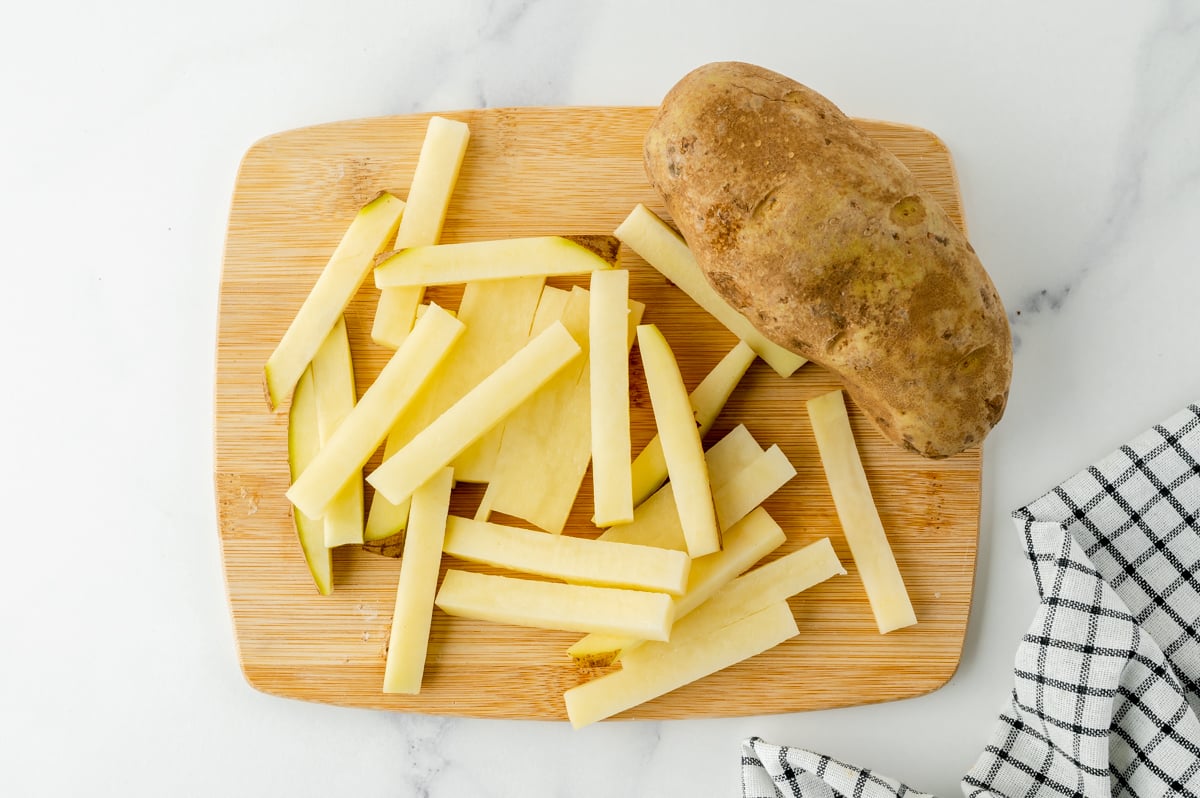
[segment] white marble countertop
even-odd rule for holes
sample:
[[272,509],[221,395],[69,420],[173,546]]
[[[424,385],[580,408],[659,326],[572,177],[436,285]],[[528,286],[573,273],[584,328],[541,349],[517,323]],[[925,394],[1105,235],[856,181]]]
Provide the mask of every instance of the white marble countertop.
[[[683,15],[660,3],[587,4],[469,0],[436,3],[124,2],[11,3],[0,26],[0,217],[6,263],[0,318],[5,337],[3,496],[8,587],[0,607],[0,793],[7,795],[733,795],[739,791],[739,742],[749,735],[822,750],[948,797],[983,745],[1010,688],[1012,655],[1035,607],[1034,588],[1008,513],[1200,394],[1200,257],[1200,6],[1179,0],[976,3],[731,3],[694,0]],[[239,672],[222,579],[212,487],[212,378],[218,282],[228,202],[240,156],[256,138],[293,127],[347,118],[497,105],[654,104],[686,70],[724,58],[759,62],[814,86],[851,114],[922,125],[941,135],[955,156],[972,237],[1011,314],[1017,347],[1008,415],[987,442],[977,588],[961,666],[945,688],[918,699],[825,712],[706,721],[604,723],[578,733],[561,723],[445,719],[335,708],[267,697],[249,688]]]

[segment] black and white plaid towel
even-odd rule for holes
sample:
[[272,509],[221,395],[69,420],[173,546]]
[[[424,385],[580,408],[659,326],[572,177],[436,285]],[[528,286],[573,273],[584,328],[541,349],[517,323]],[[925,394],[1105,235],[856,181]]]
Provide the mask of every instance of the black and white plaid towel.
[[[972,798],[1038,798],[1119,796],[1200,798],[1200,405],[1192,405],[1013,514],[1033,567],[1041,602],[1033,622],[1017,652],[1013,696],[981,758],[961,782],[963,794]],[[879,775],[805,750],[776,746],[753,737],[742,745],[743,792],[747,798],[803,797],[808,798],[919,798],[926,795]]]

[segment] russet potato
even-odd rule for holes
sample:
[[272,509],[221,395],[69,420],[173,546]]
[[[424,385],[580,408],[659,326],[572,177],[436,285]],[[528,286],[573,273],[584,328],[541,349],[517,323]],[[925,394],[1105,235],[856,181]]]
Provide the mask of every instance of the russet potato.
[[1011,336],[1001,299],[970,244],[941,207],[898,160],[859,129],[827,99],[789,78],[753,65],[729,62],[705,65],[685,76],[666,96],[645,139],[645,167],[651,180],[712,286],[769,339],[837,373],[850,396],[892,441],[930,458],[949,456],[980,443],[1004,413],[1011,376]]

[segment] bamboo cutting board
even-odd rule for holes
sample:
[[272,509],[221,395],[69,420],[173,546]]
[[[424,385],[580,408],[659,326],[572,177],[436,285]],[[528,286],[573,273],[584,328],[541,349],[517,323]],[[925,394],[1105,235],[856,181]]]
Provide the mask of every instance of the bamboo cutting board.
[[[253,145],[241,163],[232,203],[221,287],[215,399],[216,494],[226,582],[242,668],[251,685],[270,694],[337,704],[448,715],[564,719],[563,691],[598,674],[578,670],[564,653],[577,634],[530,630],[448,617],[435,610],[424,685],[419,696],[383,695],[381,688],[399,561],[348,546],[334,554],[335,594],[319,597],[306,570],[284,494],[288,486],[285,414],[272,414],[263,398],[262,367],[357,209],[383,188],[405,197],[429,115],[338,122],[274,135]],[[799,474],[765,505],[790,538],[778,555],[828,535],[849,572],[791,600],[802,633],[780,647],[625,713],[627,718],[686,718],[765,714],[876,702],[924,694],[946,684],[959,662],[972,591],[980,506],[981,456],[978,448],[943,461],[928,461],[890,445],[852,405],[852,423],[882,517],[911,593],[919,625],[879,636],[835,514],[803,405],[805,399],[839,386],[830,374],[810,363],[786,381],[757,361],[706,440],[706,446],[742,421],[764,447],[778,442]],[[513,108],[444,114],[470,124],[471,141],[444,231],[443,242],[548,234],[609,234],[639,201],[665,217],[665,209],[643,175],[641,145],[653,108]],[[646,303],[645,321],[657,323],[676,350],[686,383],[693,387],[735,342],[732,336],[644,262],[623,249],[631,277],[631,296]],[[961,225],[962,215],[952,163],[946,147],[926,130],[864,121],[862,127],[900,157]],[[369,340],[377,293],[369,281],[347,312],[360,396],[390,355]],[[637,452],[653,434],[653,421],[636,354],[631,371],[633,442]],[[589,476],[567,531],[591,535]],[[482,491],[470,487],[457,491],[452,512],[471,515]],[[429,298],[454,308],[460,291],[435,289]]]

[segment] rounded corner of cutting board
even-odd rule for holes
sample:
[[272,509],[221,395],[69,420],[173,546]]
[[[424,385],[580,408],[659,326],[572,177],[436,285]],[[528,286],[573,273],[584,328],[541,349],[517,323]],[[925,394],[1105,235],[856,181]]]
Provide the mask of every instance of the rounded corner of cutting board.
[[[287,481],[285,421],[264,409],[260,368],[307,289],[297,274],[312,282],[359,200],[409,178],[429,113],[327,123],[265,136],[247,149],[239,169],[226,244],[220,298],[216,398],[217,492],[223,563],[243,676],[252,688],[267,695],[331,704],[441,715],[562,720],[561,691],[582,679],[558,645],[546,647],[544,633],[504,628],[481,632],[500,647],[481,656],[467,639],[446,645],[428,690],[408,700],[379,692],[383,664],[377,641],[386,639],[394,592],[394,561],[355,550],[335,552],[335,592],[326,598],[312,591],[282,494]],[[747,716],[895,700],[929,693],[948,683],[959,665],[972,593],[979,524],[981,461],[978,449],[936,464],[894,453],[856,408],[851,423],[864,440],[864,463],[870,472],[888,475],[880,512],[902,525],[900,558],[916,570],[914,602],[928,614],[930,624],[906,638],[878,641],[864,604],[811,619],[801,638],[623,714],[648,719]],[[472,124],[472,141],[443,235],[446,241],[552,232],[607,233],[639,202],[660,206],[642,171],[641,140],[655,107],[499,108],[445,113]],[[958,187],[946,145],[928,130],[893,123],[858,122],[909,165],[957,223],[963,224]],[[801,474],[767,509],[794,522],[797,542],[816,535],[794,507],[820,493],[821,468],[809,451],[783,444]],[[806,423],[797,410],[782,427],[759,404],[736,393],[711,439],[744,420],[765,447],[774,431],[800,436]],[[369,342],[370,287],[348,316],[355,346],[363,346],[375,369],[383,362]],[[682,347],[685,378],[696,381],[724,351],[686,351],[725,334],[711,331]],[[759,363],[738,391],[753,398],[778,389],[780,379]],[[804,367],[787,390],[828,390],[837,384],[815,366]],[[634,284],[674,304],[672,288],[654,274],[642,274]],[[842,622],[849,617],[858,657],[829,664],[829,653],[844,654]],[[527,664],[511,652],[514,637],[535,646],[539,661]],[[929,564],[909,528],[919,523],[929,546]],[[681,318],[709,322],[683,312],[663,327],[668,337]],[[440,635],[459,627],[441,620],[434,624]],[[289,214],[279,213],[279,196],[289,197]],[[848,568],[848,549],[834,542]],[[470,684],[451,683],[467,673]]]

